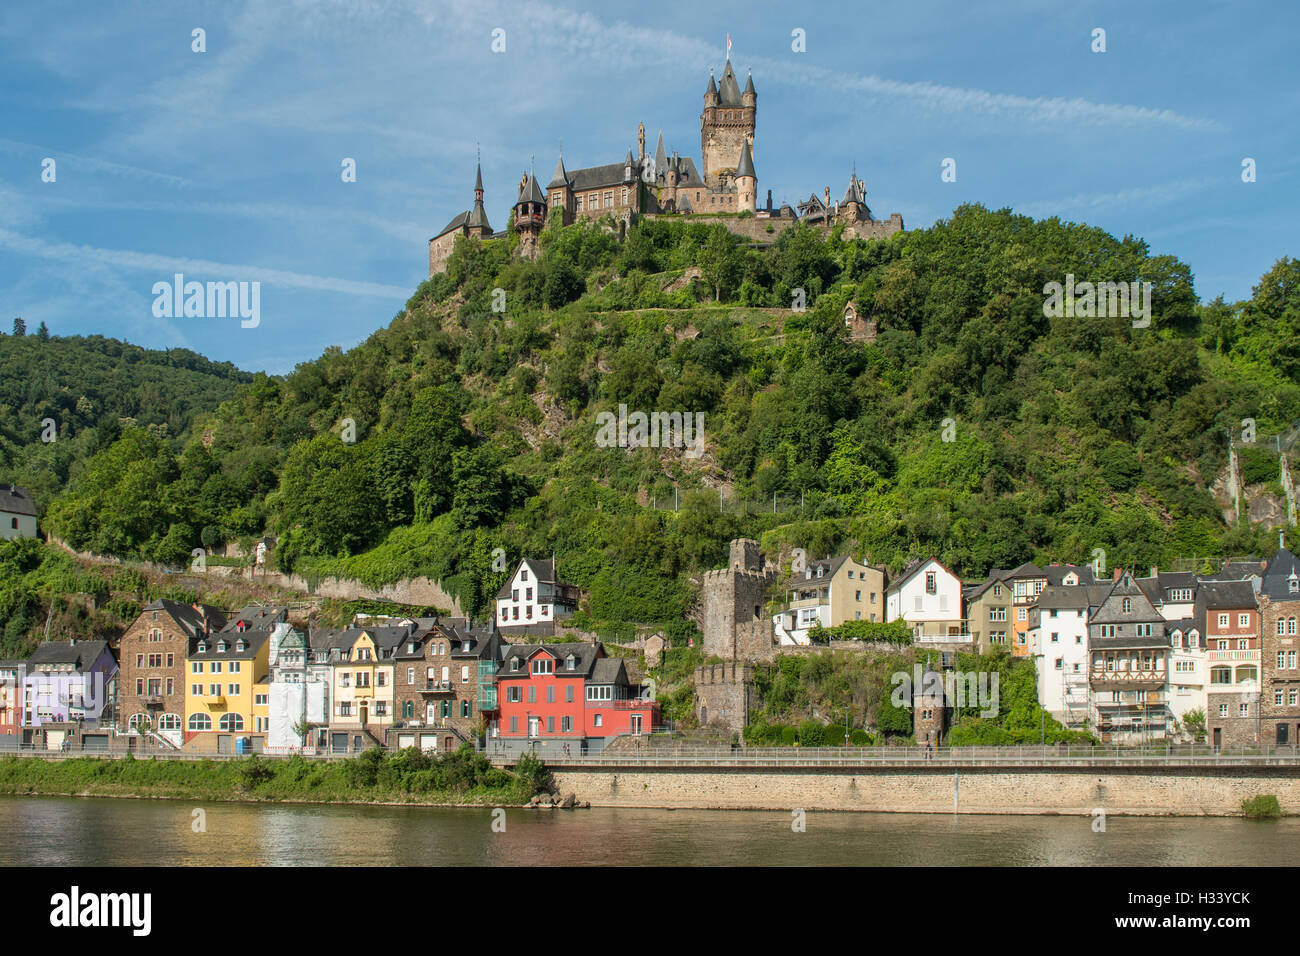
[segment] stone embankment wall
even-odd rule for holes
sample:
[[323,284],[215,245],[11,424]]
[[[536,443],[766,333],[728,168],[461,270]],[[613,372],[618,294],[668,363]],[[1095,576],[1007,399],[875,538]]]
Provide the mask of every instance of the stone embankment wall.
[[[313,585],[300,575],[257,569],[254,577],[250,575],[250,569],[220,565],[208,565],[205,571],[186,569],[185,574],[200,577],[237,579],[317,596],[347,600],[374,600],[421,607],[436,607],[454,616],[465,616],[458,601],[441,588],[440,583],[426,577],[406,578],[377,589],[352,579],[329,577],[323,578]],[[48,542],[88,562],[146,568],[161,572],[169,569],[144,561],[127,560],[75,550],[52,535]]]
[[573,793],[594,806],[690,809],[737,809],[953,813],[1042,814],[1092,815],[1098,809],[1109,815],[1238,815],[1242,799],[1262,794],[1276,794],[1285,813],[1300,811],[1300,775],[1285,768],[1221,768],[1117,770],[1113,768],[977,769],[890,769],[857,771],[777,770],[696,771],[644,768],[627,770],[565,769],[554,772],[560,793]]

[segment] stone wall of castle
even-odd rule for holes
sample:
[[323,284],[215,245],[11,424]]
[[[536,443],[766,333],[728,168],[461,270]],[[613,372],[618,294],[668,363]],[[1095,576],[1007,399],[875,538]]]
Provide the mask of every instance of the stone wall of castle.
[[748,722],[748,717],[756,705],[752,667],[732,662],[698,667],[695,672],[695,688],[696,716],[700,726],[718,728],[730,733],[741,733]]
[[728,569],[705,572],[703,581],[701,626],[703,650],[706,657],[715,655],[726,660],[770,660],[775,654],[775,641],[771,620],[764,610],[768,590],[776,577],[776,569],[763,567],[758,542],[751,539],[737,539],[731,543]]

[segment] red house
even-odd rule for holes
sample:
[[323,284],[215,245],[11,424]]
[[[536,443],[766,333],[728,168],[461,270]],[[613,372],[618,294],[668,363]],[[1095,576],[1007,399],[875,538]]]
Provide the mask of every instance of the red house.
[[656,701],[640,698],[640,687],[631,685],[622,659],[606,657],[603,647],[597,643],[507,645],[497,679],[499,718],[492,730],[492,737],[502,742],[523,744],[540,753],[576,754],[601,748],[610,737],[649,733],[659,722],[659,706]]

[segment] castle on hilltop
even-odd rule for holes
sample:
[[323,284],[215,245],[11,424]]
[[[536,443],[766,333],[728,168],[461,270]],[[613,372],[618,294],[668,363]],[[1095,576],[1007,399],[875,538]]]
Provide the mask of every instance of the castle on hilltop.
[[[540,235],[556,211],[562,211],[562,223],[609,218],[621,238],[637,216],[711,214],[732,231],[760,243],[775,241],[776,234],[799,222],[827,231],[842,223],[844,238],[884,238],[904,228],[901,214],[893,213],[888,220],[875,220],[866,202],[866,187],[853,170],[843,200],[832,205],[829,187],[793,208],[786,203],[774,210],[770,188],[763,208],[758,207],[758,180],[754,159],[757,95],[751,75],[741,89],[728,57],[719,83],[711,70],[701,115],[701,167],[692,158],[666,152],[661,131],[653,156],[647,153],[644,122],[638,125],[636,150],[629,148],[622,162],[569,170],[560,155],[548,185],[541,186],[534,171],[523,173],[512,210],[512,229],[519,237],[518,254],[535,259]],[[508,231],[493,232],[484,208],[481,166],[476,172],[474,207],[457,215],[429,243],[429,275],[444,271],[457,237],[484,239],[507,237]]]

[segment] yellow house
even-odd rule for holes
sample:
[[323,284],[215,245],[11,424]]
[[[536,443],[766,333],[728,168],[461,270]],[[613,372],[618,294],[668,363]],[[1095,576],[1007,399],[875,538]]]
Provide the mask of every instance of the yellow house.
[[409,632],[405,627],[350,628],[338,649],[338,659],[334,661],[331,699],[330,734],[336,737],[345,737],[356,748],[355,738],[367,733],[378,743],[384,743],[386,730],[394,725],[394,666],[392,654]]
[[235,738],[265,736],[257,727],[266,727],[269,710],[267,706],[269,631],[260,629],[223,631],[198,638],[186,658],[185,677],[185,749],[219,753],[236,752]]
[[810,641],[810,632],[819,623],[824,628],[831,628],[854,620],[885,622],[885,602],[886,584],[884,570],[858,562],[847,555],[807,563],[801,568],[794,569],[790,579],[785,586],[786,593],[783,607],[773,616],[774,630],[781,645],[807,645]]

